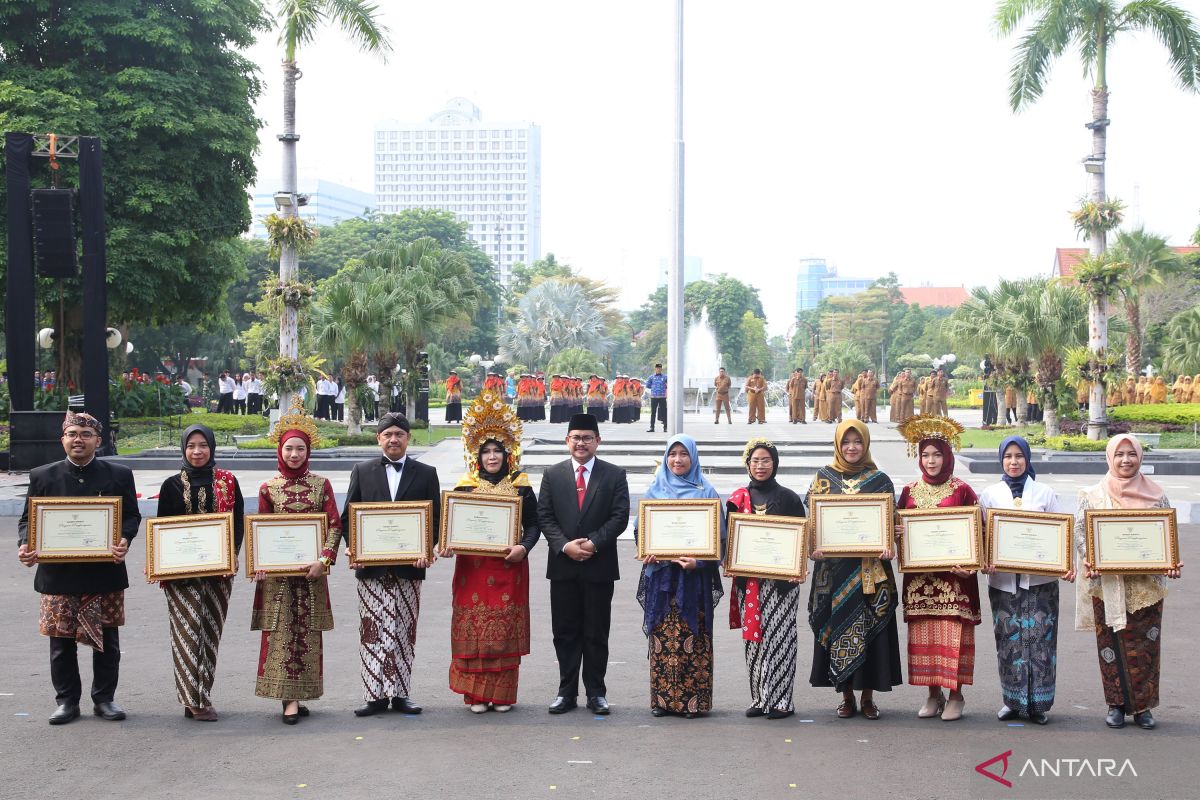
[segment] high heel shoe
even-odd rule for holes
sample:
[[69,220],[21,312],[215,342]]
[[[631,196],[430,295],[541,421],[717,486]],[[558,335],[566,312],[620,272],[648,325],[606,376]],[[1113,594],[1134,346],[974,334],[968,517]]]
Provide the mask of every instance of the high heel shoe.
[[935,717],[943,713],[946,706],[946,699],[940,690],[937,694],[928,696],[925,702],[918,712],[918,718],[924,719]]

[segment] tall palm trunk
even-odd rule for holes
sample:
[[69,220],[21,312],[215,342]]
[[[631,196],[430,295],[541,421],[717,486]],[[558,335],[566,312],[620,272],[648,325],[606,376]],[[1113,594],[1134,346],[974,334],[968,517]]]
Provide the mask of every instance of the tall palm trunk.
[[[1100,163],[1100,169],[1089,173],[1091,180],[1091,200],[1097,204],[1105,202],[1106,133],[1108,124],[1108,93],[1106,81],[1106,26],[1102,23],[1097,27],[1096,86],[1092,93],[1093,119],[1091,126],[1093,143],[1092,161]],[[1107,298],[1100,296],[1092,297],[1089,307],[1089,346],[1094,366],[1098,367],[1108,346],[1108,321]],[[1092,382],[1089,391],[1089,410],[1088,439],[1095,440],[1107,439],[1107,421],[1103,381],[1098,379]],[[1106,251],[1106,234],[1104,230],[1089,231],[1090,253],[1097,258]]]
[[1142,342],[1140,319],[1140,303],[1136,298],[1127,301],[1125,306],[1129,329],[1126,347],[1126,372],[1131,375],[1139,375],[1141,368],[1141,358],[1140,353]]
[[[296,123],[296,82],[301,75],[294,61],[284,61],[283,66],[284,81],[283,85],[284,111],[283,133],[278,137],[281,142],[283,155],[281,191],[290,196],[291,202],[280,210],[284,217],[294,217],[298,215],[297,200],[298,185],[296,144],[299,138],[295,133]],[[279,349],[280,356],[294,360],[298,359],[298,309],[285,301],[281,309]],[[298,258],[295,249],[289,243],[283,242],[280,254],[279,277],[281,284],[292,284],[298,279]],[[292,392],[282,392],[279,398],[279,408],[283,411],[290,407],[292,400]]]
[[1016,410],[1017,424],[1023,426],[1027,424],[1028,420],[1028,403],[1027,392],[1021,388],[1017,388],[1016,395]]

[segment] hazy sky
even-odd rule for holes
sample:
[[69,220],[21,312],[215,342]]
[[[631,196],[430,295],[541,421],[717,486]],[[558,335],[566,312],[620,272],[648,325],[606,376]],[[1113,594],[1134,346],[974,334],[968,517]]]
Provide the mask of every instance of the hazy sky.
[[[1008,110],[1008,71],[1015,39],[999,40],[991,24],[991,0],[942,0],[815,3],[808,0],[743,0],[738,4],[690,1],[685,6],[685,138],[687,146],[686,251],[703,258],[706,273],[726,272],[759,287],[772,333],[783,333],[792,322],[797,258],[825,257],[845,275],[873,277],[895,271],[904,285],[979,285],[1004,277],[1048,274],[1056,246],[1079,246],[1068,215],[1088,186],[1079,160],[1090,152],[1090,86],[1073,51],[1053,67],[1043,98],[1019,115]],[[395,48],[387,63],[362,54],[332,29],[298,56],[299,172],[372,191],[372,126],[381,119],[422,121],[456,95],[478,104],[486,123],[533,121],[543,128],[543,248],[586,274],[621,286],[625,307],[636,308],[654,288],[660,258],[669,254],[673,107],[673,0],[612,0],[603,4],[539,0],[441,0],[432,4],[378,0]],[[1158,41],[1137,34],[1118,42],[1109,57],[1110,108],[1108,193],[1128,203],[1127,219],[1184,245],[1200,222],[1200,96],[1178,89]],[[258,164],[264,185],[280,174],[280,51],[271,32],[251,52],[267,85],[257,109],[265,124]],[[1179,0],[1196,17],[1200,0]]]

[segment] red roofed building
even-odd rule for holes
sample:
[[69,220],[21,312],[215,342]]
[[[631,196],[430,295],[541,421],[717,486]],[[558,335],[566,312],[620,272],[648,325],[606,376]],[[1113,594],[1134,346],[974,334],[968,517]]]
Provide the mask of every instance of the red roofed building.
[[[1075,269],[1080,261],[1089,254],[1090,250],[1086,248],[1056,248],[1055,256],[1051,274],[1051,278],[1069,278],[1073,276]],[[1177,255],[1192,256],[1200,255],[1200,247],[1189,246],[1171,248]]]
[[900,289],[904,302],[908,304],[916,304],[922,307],[936,307],[957,308],[969,299],[969,294],[965,287],[901,287]]

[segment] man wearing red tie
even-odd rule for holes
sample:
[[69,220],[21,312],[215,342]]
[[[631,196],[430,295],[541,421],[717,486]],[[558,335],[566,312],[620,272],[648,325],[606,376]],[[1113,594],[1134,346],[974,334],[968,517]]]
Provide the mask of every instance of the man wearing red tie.
[[549,707],[550,714],[561,714],[576,708],[581,668],[587,707],[596,714],[609,714],[604,678],[608,661],[608,642],[614,585],[619,576],[616,544],[618,536],[627,528],[630,508],[628,485],[624,469],[594,457],[600,441],[597,419],[589,414],[576,414],[570,419],[566,443],[571,457],[547,470],[542,479],[538,507],[539,524],[550,549],[547,570],[550,587],[553,639],[559,664],[560,682],[556,697]]

